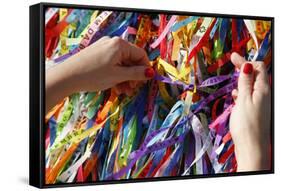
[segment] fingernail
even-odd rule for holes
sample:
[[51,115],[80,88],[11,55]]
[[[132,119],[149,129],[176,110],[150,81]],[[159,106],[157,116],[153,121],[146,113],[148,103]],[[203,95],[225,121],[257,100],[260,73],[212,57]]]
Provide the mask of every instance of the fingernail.
[[153,78],[155,74],[154,69],[152,68],[146,68],[145,71],[145,76],[148,78]]
[[253,67],[251,63],[247,63],[244,65],[243,72],[246,74],[251,74],[253,71]]

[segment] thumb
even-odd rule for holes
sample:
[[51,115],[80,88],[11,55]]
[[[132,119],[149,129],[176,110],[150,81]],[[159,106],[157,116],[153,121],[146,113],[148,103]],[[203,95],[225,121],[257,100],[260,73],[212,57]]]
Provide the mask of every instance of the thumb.
[[237,53],[235,52],[234,51],[231,55],[231,61],[234,65],[236,68],[241,69],[241,68],[244,62],[245,64],[246,60],[241,56]]
[[251,63],[247,62],[242,64],[238,81],[238,98],[241,97],[242,99],[247,98],[251,98],[253,87],[253,76],[254,78],[253,71],[253,66]]
[[135,80],[139,81],[152,79],[154,77],[155,73],[154,69],[152,67],[142,66],[117,66],[117,71],[116,71],[118,74],[120,82],[126,81]]

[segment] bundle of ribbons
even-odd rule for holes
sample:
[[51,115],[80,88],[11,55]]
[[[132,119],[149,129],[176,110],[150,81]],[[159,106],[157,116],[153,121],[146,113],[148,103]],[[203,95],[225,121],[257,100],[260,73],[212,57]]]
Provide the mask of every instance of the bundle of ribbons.
[[229,59],[232,52],[237,52],[250,61],[260,60],[265,62],[270,76],[271,74],[271,21],[251,20],[235,18],[228,18],[172,15],[75,9],[50,8],[45,11],[45,55],[46,73],[50,67],[54,67],[93,43],[103,36],[118,36],[144,49],[147,53],[157,75],[138,90],[131,96],[117,95],[111,90],[96,92],[78,92],[65,98],[46,114],[45,119],[45,180],[47,184],[60,183],[81,182],[175,176],[183,176],[235,172],[237,166],[234,153],[234,147],[229,130],[229,118],[233,105],[231,91],[237,87],[237,80],[239,73]]

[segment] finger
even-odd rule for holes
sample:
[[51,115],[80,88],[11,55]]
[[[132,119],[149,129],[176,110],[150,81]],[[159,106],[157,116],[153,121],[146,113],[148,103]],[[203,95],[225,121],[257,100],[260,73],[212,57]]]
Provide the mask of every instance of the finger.
[[126,95],[128,96],[132,96],[134,92],[134,90],[130,88],[127,88],[125,91]]
[[98,42],[104,42],[110,40],[110,37],[108,36],[104,36],[97,41]]
[[242,99],[247,98],[251,98],[253,89],[253,84],[254,72],[253,65],[250,63],[245,63],[241,66],[241,70],[238,81],[238,96],[239,100],[241,97]]
[[235,52],[234,51],[231,55],[231,61],[235,66],[236,68],[240,69],[241,67],[246,61],[244,58],[237,53]]
[[[257,88],[261,86],[262,87],[266,85],[267,86],[269,86],[269,81],[267,72],[266,67],[264,63],[265,62],[258,61],[253,63],[255,70],[255,78],[256,82],[255,85],[257,85]],[[255,86],[254,88],[256,88]]]
[[144,65],[149,66],[149,61],[148,57],[146,53],[143,49],[138,47],[135,45],[131,43],[126,41],[119,37],[114,37],[113,39],[112,37],[113,47],[114,45],[117,49],[118,47],[118,51],[121,51],[121,62],[125,64],[126,65]]
[[136,88],[138,82],[136,81],[131,81],[130,80],[129,85],[131,88]]
[[120,88],[121,92],[122,93],[123,93],[129,96],[133,95],[133,91],[134,92],[132,88],[130,86],[128,82],[125,82],[121,83],[117,86]]
[[253,89],[253,83],[254,77],[253,72],[254,74],[254,68],[252,63],[248,62],[242,57],[237,53],[235,51],[231,56],[231,60],[235,67],[241,70],[238,81],[238,97],[240,97],[243,99],[247,97],[247,98],[251,98],[252,93]]
[[119,88],[117,84],[115,88],[114,86],[113,89],[118,96],[122,94],[122,92],[120,88]]
[[254,66],[256,70],[255,73],[255,81],[253,89],[253,103],[260,103],[260,100],[262,100],[266,97],[270,97],[270,89],[269,80],[265,64],[262,62],[255,62],[254,65],[256,66]]
[[[266,67],[264,63],[265,62],[258,61],[256,62],[249,62],[252,63],[254,68],[255,72],[257,72],[256,76],[256,80],[257,80],[269,83],[268,82],[268,76],[266,71]],[[242,65],[246,62],[247,62],[244,58],[239,55],[238,53],[234,52],[233,54],[232,52],[231,59],[232,63],[239,69],[240,69]]]
[[238,91],[239,90],[235,89],[233,90],[232,91],[232,97],[235,103],[236,103],[236,102],[238,95]]
[[155,73],[153,69],[154,68],[152,68],[145,66],[131,66],[127,67],[123,66],[116,66],[116,72],[118,76],[119,81],[121,82],[133,80],[139,81],[152,79],[154,77]]
[[119,93],[119,95],[125,93],[126,93],[126,89],[130,88],[128,84],[126,83],[128,82],[123,82],[118,84],[117,84],[116,88],[118,89]]

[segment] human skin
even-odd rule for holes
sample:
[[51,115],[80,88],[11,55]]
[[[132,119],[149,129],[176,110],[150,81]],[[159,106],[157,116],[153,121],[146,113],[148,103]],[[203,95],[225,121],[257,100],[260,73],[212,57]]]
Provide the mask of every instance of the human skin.
[[[111,88],[115,90],[117,94],[124,93],[131,96],[137,86],[141,85],[146,80],[153,78],[154,72],[149,64],[149,60],[144,50],[118,37],[111,38],[104,37],[57,66],[49,69],[46,74],[46,113],[56,104],[65,97],[77,92],[84,91],[88,92],[105,90]],[[236,53],[231,54],[231,61],[240,72],[238,83],[238,89],[233,90],[232,95],[235,101],[235,105],[230,116],[230,131],[235,147],[235,154],[237,162],[237,171],[244,171],[265,170],[270,169],[269,146],[270,148],[270,133],[271,99],[267,73],[263,62],[248,62]]]
[[237,171],[245,171],[270,170],[270,130],[271,108],[271,98],[269,81],[265,65],[263,62],[248,62],[242,57],[236,53],[232,53],[231,58],[232,62],[240,72],[238,83],[238,89],[233,90],[232,95],[235,101],[235,105],[230,116],[230,131],[235,147],[235,154],[237,162]]
[[56,104],[65,97],[76,92],[85,91],[91,92],[105,90],[113,87],[117,94],[125,93],[128,95],[132,95],[136,87],[140,85],[145,81],[152,78],[154,75],[154,70],[150,67],[147,55],[143,49],[118,37],[110,38],[106,36],[100,39],[95,43],[79,52],[62,63],[48,70],[46,74],[46,113]]

